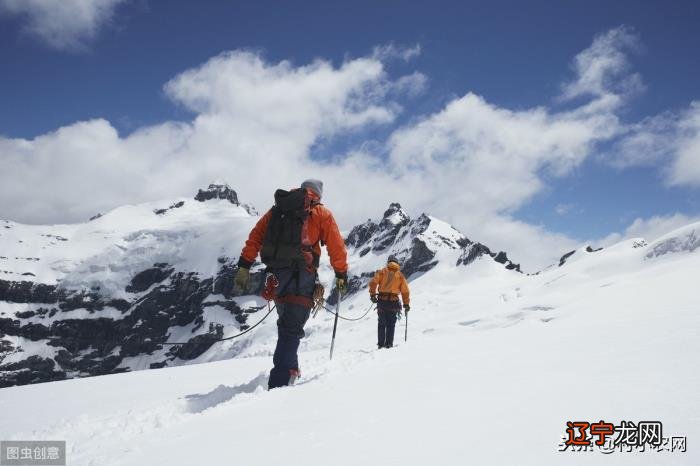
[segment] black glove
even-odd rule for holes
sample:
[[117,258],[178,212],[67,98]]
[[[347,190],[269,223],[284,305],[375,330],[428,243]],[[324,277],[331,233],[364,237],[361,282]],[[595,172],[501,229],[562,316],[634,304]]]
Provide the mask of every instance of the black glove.
[[370,297],[371,302],[373,303],[377,303],[378,299],[377,300],[377,295],[375,294],[371,294]]
[[403,307],[406,313],[408,313],[410,310],[410,306],[408,304],[404,304]]

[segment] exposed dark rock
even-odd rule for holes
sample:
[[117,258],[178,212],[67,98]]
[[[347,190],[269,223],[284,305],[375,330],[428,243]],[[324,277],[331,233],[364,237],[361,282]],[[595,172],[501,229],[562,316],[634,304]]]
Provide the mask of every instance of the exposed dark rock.
[[123,299],[114,299],[107,302],[106,306],[115,308],[123,313],[125,313],[131,306],[131,304],[127,301]]
[[22,281],[16,282],[12,281],[0,280],[0,300],[5,301],[19,303],[46,303],[50,304],[55,303],[59,300],[61,294],[57,292],[56,286],[26,281]]
[[[99,288],[70,291],[47,285],[40,286],[29,282],[0,282],[0,299],[15,302],[43,302],[56,299],[53,305],[19,313],[12,317],[0,317],[0,333],[26,338],[35,341],[41,340],[60,349],[53,361],[27,358],[28,364],[10,369],[11,375],[2,379],[5,386],[54,380],[70,375],[95,375],[122,372],[129,369],[119,366],[125,357],[152,354],[168,341],[170,327],[192,325],[195,331],[203,325],[203,308],[210,306],[220,306],[229,311],[241,329],[246,329],[248,316],[259,308],[242,309],[231,299],[239,294],[233,287],[233,277],[237,269],[233,260],[224,257],[219,259],[220,269],[214,281],[210,278],[203,279],[194,273],[175,272],[169,264],[159,263],[135,275],[128,287],[130,291],[142,293],[132,303],[122,298],[110,299],[101,295]],[[212,325],[206,334],[194,336],[184,346],[173,346],[164,360],[154,365],[163,366],[175,358],[196,359],[223,335],[223,325]],[[50,325],[26,322],[27,318],[47,315],[51,318],[58,313],[81,308],[95,314],[94,318],[56,320]],[[263,272],[259,270],[251,274],[251,292],[258,292],[263,280]],[[123,318],[101,317],[99,313],[106,307],[114,307],[124,314]],[[48,369],[49,362],[58,364],[62,371]],[[219,299],[209,299],[213,295],[218,295]]]
[[470,264],[479,257],[486,255],[493,255],[488,247],[480,243],[473,243],[469,246],[465,247],[465,248],[461,256],[458,258],[457,265],[468,265]]
[[[354,227],[349,234],[345,242],[348,247],[360,247],[366,244],[373,236],[377,231],[379,227],[378,225],[370,220],[365,223]],[[369,252],[370,248],[366,248],[367,252]]]
[[161,282],[167,278],[172,273],[173,269],[171,268],[167,268],[167,264],[156,264],[151,268],[140,272],[133,277],[130,283],[126,288],[126,291],[130,293],[137,293],[145,291],[153,285]]
[[4,340],[0,339],[0,362],[2,362],[2,355],[12,351],[14,350],[14,347],[11,342]]
[[250,204],[244,203],[246,204],[241,204],[240,207],[244,208],[249,215],[254,216],[259,216],[259,213],[255,207]]
[[223,338],[223,325],[218,325],[210,324],[209,332],[205,334],[199,335],[189,340],[186,344],[181,346],[177,349],[174,352],[177,357],[184,360],[190,360],[195,359],[200,356],[206,351],[219,339]]
[[410,219],[406,213],[402,211],[400,204],[393,202],[385,212],[383,218],[379,224],[377,233],[372,249],[375,253],[384,251],[394,244],[397,240],[397,236],[404,226],[408,225]]
[[518,265],[509,260],[506,253],[502,251],[498,253],[494,253],[486,246],[480,243],[471,243],[464,247],[462,255],[458,258],[457,265],[468,265],[478,258],[488,254],[494,261],[504,265],[506,269],[521,272],[519,263]]
[[560,259],[558,266],[560,267],[564,265],[569,257],[571,257],[576,251],[577,250],[573,250],[563,255]]
[[410,251],[410,255],[402,264],[401,270],[405,277],[410,278],[413,274],[421,272],[426,272],[435,266],[437,262],[433,260],[435,256],[435,252],[428,248],[424,241],[414,237]]
[[90,217],[89,221],[93,221],[98,219],[102,217],[104,215],[101,213],[97,213],[97,214],[91,217]]
[[33,323],[27,323],[23,324],[20,320],[16,320],[9,318],[0,318],[0,333],[15,336],[20,336],[35,341],[47,338],[52,334],[50,328],[41,324]]
[[213,199],[222,199],[227,200],[233,204],[238,206],[239,204],[237,193],[226,184],[210,184],[206,190],[202,190],[200,189],[194,199],[201,202]]
[[602,247],[596,248],[597,249],[592,248],[590,245],[586,247],[586,251],[590,253],[593,252],[597,252],[603,249]]
[[35,355],[14,363],[7,364],[0,366],[0,388],[33,383],[61,380],[66,378],[66,372],[55,370],[56,363],[52,359],[44,358]]
[[105,304],[103,300],[103,296],[98,293],[98,290],[88,290],[72,291],[60,290],[61,301],[58,305],[62,312],[66,312],[78,309],[85,309],[91,313],[104,309]]
[[171,210],[182,207],[185,203],[184,201],[180,201],[171,205],[167,208],[155,209],[154,212],[157,215],[162,215],[166,213]]
[[510,261],[509,260],[506,264],[506,269],[510,270],[514,270],[518,272],[522,272],[519,264],[515,264]]

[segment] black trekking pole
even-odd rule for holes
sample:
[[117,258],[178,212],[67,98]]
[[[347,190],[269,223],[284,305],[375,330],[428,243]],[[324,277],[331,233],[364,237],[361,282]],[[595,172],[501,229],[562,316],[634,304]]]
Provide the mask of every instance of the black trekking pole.
[[330,350],[330,359],[332,360],[334,345],[335,340],[338,321],[338,319],[340,311],[340,298],[341,296],[340,289],[341,288],[336,285],[338,289],[338,295],[337,299],[335,316],[332,336],[332,340]]
[[408,311],[406,311],[405,314],[405,342],[407,342],[407,338],[408,322]]

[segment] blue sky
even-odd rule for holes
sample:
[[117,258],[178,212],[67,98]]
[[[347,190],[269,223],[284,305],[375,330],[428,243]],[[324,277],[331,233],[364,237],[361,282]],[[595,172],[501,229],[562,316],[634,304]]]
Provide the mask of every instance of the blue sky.
[[[94,22],[95,29],[66,44],[32,29],[32,19],[38,11],[16,6],[16,0],[0,0],[0,32],[0,133],[6,140],[29,141],[78,122],[104,118],[124,139],[141,129],[169,122],[191,122],[200,112],[164,91],[164,85],[182,72],[199,66],[226,50],[248,50],[272,65],[288,59],[295,68],[321,58],[337,69],[349,61],[370,56],[377,46],[419,47],[420,53],[405,61],[392,56],[383,63],[390,81],[417,72],[426,79],[417,93],[394,98],[401,109],[389,122],[318,136],[308,148],[310,159],[326,163],[361,148],[373,148],[378,158],[392,158],[390,140],[396,131],[437,115],[452,102],[472,92],[493,107],[515,112],[544,108],[553,116],[577,108],[587,96],[561,100],[563,86],[577,79],[571,60],[590,46],[595,37],[623,26],[635,44],[624,48],[626,74],[639,76],[642,85],[613,110],[618,123],[632,127],[654,118],[670,121],[693,119],[685,114],[694,100],[700,100],[700,27],[700,5],[696,2],[607,1],[373,2],[269,2],[108,0],[103,20]],[[578,241],[602,239],[618,232],[622,237],[636,219],[667,218],[679,214],[684,221],[700,216],[699,181],[670,182],[668,163],[673,157],[646,156],[632,162],[612,162],[629,132],[648,132],[646,127],[622,130],[614,137],[596,138],[595,147],[565,173],[550,173],[546,163],[532,169],[542,185],[495,210],[497,214]],[[54,214],[21,215],[9,207],[0,212],[0,217],[17,217],[22,221],[56,221],[62,208],[68,222],[77,215],[69,197],[50,209]],[[103,209],[119,204],[116,194],[94,206]],[[148,190],[141,193],[144,200],[170,193]],[[654,133],[657,141],[674,136]],[[693,160],[686,150],[684,167]],[[407,205],[423,208],[417,200]],[[238,185],[235,175],[226,179]],[[69,0],[79,5],[89,0]],[[345,198],[338,192],[333,201]],[[377,215],[373,209],[364,218]]]

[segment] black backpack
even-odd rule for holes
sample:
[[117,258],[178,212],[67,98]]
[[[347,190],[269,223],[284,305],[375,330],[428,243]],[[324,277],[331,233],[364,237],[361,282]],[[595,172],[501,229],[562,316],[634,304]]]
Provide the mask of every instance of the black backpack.
[[305,189],[297,189],[289,191],[279,189],[274,193],[275,203],[271,210],[272,214],[266,230],[261,251],[262,262],[269,268],[295,268],[307,265],[303,253],[302,236],[302,230],[304,223],[310,214],[310,207],[319,203],[307,203],[307,194]]

